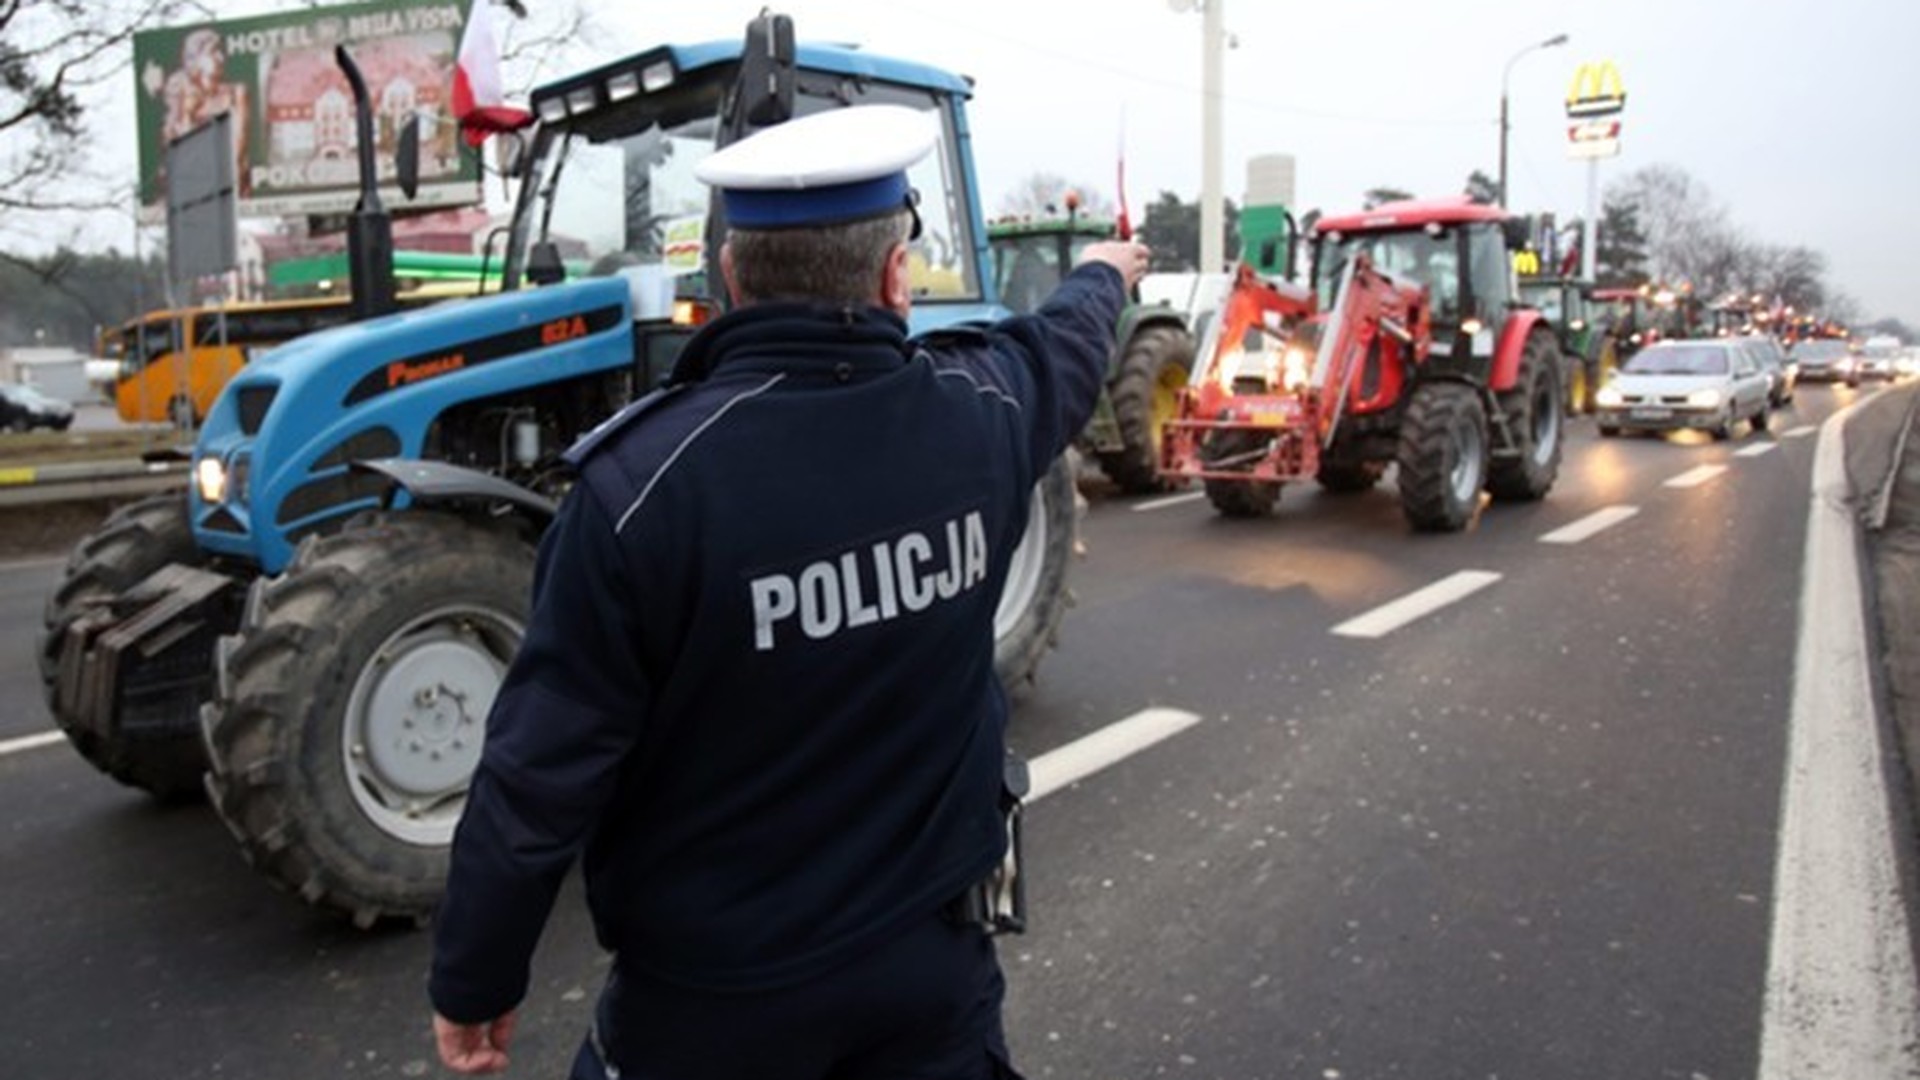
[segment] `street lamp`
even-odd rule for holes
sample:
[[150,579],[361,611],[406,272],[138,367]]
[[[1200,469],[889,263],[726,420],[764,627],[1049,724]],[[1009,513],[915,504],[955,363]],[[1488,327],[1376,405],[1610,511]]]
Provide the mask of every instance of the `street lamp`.
[[1508,194],[1508,162],[1509,100],[1508,83],[1511,71],[1517,61],[1532,51],[1564,45],[1568,40],[1568,34],[1562,33],[1545,40],[1521,49],[1508,60],[1503,71],[1500,105],[1500,127],[1498,181],[1498,201],[1501,206],[1506,206]]

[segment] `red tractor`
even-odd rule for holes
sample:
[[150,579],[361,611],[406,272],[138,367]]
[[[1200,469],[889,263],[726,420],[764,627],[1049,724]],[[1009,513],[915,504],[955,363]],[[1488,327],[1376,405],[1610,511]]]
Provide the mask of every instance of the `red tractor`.
[[1561,360],[1552,325],[1516,298],[1509,251],[1525,239],[1524,221],[1463,197],[1394,203],[1312,224],[1312,287],[1265,279],[1245,266],[1201,347],[1199,364],[1164,434],[1162,470],[1172,480],[1201,480],[1218,512],[1243,518],[1270,512],[1284,484],[1312,477],[1330,492],[1370,489],[1394,462],[1401,504],[1409,523],[1420,531],[1455,531],[1473,521],[1483,488],[1498,500],[1534,500],[1545,496],[1558,475],[1563,427]]

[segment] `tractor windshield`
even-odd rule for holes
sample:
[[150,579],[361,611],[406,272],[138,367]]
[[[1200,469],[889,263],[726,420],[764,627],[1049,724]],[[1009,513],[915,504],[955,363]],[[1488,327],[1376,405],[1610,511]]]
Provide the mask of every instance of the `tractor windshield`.
[[1460,307],[1461,288],[1457,239],[1450,228],[1433,233],[1419,229],[1345,234],[1325,237],[1318,246],[1315,262],[1315,286],[1322,311],[1332,307],[1344,265],[1357,251],[1366,253],[1376,268],[1399,278],[1427,286],[1431,297],[1437,339],[1441,326],[1457,326],[1461,318]]
[[[534,145],[514,223],[508,265],[508,281],[521,283],[536,249],[546,243],[571,278],[622,273],[670,285],[673,296],[720,299],[709,225],[710,190],[695,178],[694,167],[714,150],[722,133],[721,104],[732,70],[699,84],[684,79],[661,107],[644,96],[544,125]],[[982,286],[972,267],[971,220],[951,122],[940,124],[944,134],[936,151],[909,171],[924,229],[909,253],[915,296],[921,300],[978,300]],[[868,85],[857,103],[898,103],[945,114],[932,92],[877,83]],[[841,106],[839,99],[802,94],[795,103],[798,116]]]

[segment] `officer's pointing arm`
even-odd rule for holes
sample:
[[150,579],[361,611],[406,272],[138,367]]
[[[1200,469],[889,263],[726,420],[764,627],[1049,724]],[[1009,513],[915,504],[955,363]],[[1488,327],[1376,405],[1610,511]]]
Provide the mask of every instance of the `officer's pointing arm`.
[[1145,273],[1150,252],[1142,244],[1111,241],[1088,246],[1076,267],[1033,315],[1006,320],[1000,328],[1021,344],[1037,386],[1039,411],[1033,432],[1035,462],[1048,462],[1058,455],[1091,417],[1114,345],[1116,324],[1131,292]]

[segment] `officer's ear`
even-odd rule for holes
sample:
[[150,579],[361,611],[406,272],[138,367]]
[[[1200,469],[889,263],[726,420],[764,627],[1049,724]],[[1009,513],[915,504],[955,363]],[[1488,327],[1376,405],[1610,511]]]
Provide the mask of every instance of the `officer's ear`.
[[903,318],[909,314],[912,294],[911,271],[909,260],[909,250],[907,242],[898,242],[890,248],[883,267],[879,298],[883,306]]
[[741,306],[740,292],[737,284],[733,251],[730,241],[724,241],[720,250],[720,267],[730,303],[735,307]]

